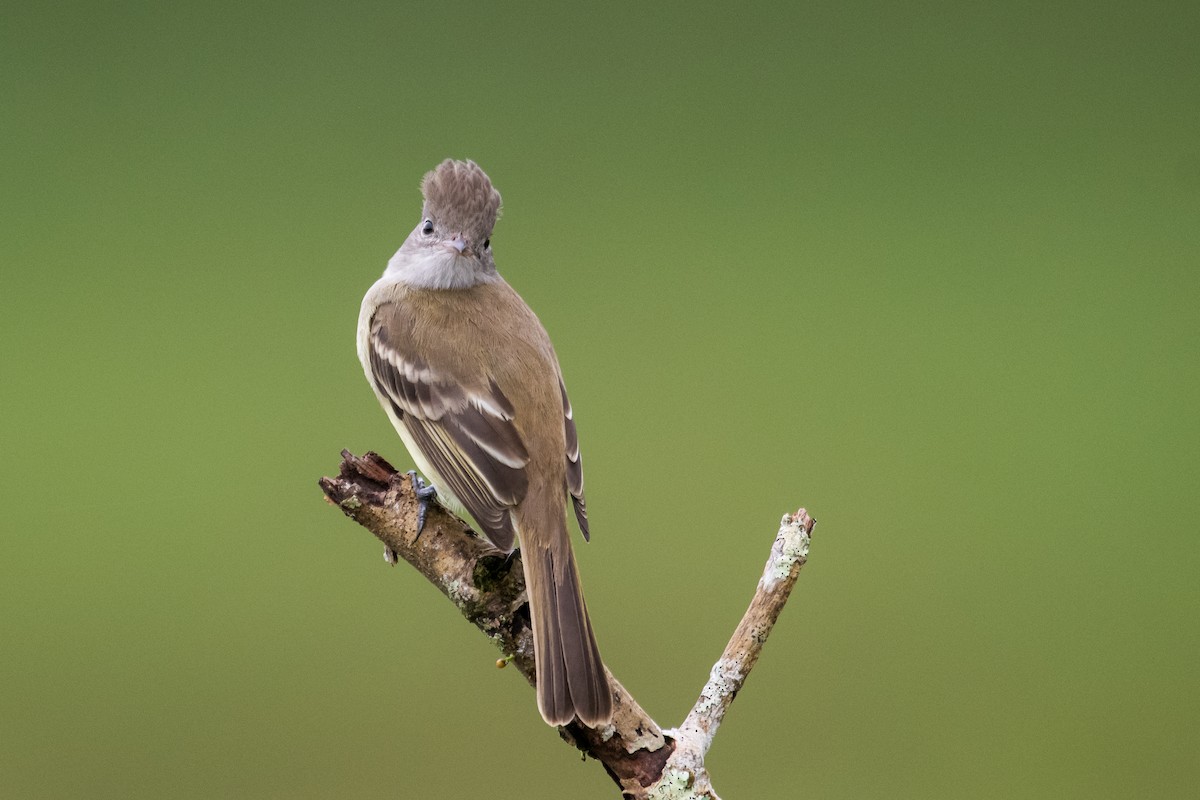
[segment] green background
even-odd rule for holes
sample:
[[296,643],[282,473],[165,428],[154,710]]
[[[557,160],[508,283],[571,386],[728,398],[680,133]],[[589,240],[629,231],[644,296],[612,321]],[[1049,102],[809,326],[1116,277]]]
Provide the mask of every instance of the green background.
[[16,798],[616,797],[602,769],[577,759],[538,718],[532,692],[412,569],[386,567],[378,542],[323,502],[315,480],[336,470],[341,447],[411,463],[364,381],[353,343],[359,301],[418,218],[420,176],[445,156],[472,157],[487,169],[507,202],[493,245],[501,270],[539,314],[555,341],[580,420],[594,542],[577,550],[600,641],[611,668],[663,726],[681,721],[749,599],[782,513],[803,504],[819,519],[810,564],[709,758],[724,797],[1185,797],[1200,783],[1200,552],[1196,538],[1200,388],[1200,12],[1196,4],[928,4],[504,6],[203,3],[21,4],[0,21],[0,526],[0,796]]

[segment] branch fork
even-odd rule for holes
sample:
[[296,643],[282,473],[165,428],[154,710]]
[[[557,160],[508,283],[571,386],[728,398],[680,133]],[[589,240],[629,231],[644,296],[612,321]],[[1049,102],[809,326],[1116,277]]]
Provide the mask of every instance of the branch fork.
[[[559,729],[562,739],[600,762],[628,800],[719,800],[703,761],[725,714],[753,667],[807,559],[810,538],[815,521],[803,509],[784,516],[751,603],[717,663],[692,710],[678,729],[662,730],[611,674],[607,673],[614,700],[613,722],[599,729],[589,729],[576,721]],[[507,557],[471,531],[467,524],[439,505],[431,504],[422,534],[416,535],[418,502],[410,476],[399,472],[373,452],[360,457],[343,450],[339,476],[319,480],[327,500],[383,541],[387,560],[404,559],[442,591],[470,621],[486,634],[532,686],[535,680],[532,638],[519,556]]]

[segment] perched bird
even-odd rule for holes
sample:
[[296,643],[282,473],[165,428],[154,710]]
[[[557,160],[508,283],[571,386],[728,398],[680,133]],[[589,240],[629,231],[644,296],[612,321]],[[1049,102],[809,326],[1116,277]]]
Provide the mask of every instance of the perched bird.
[[423,177],[423,216],[362,301],[356,346],[368,380],[419,469],[434,482],[439,496],[451,509],[468,511],[483,535],[506,554],[520,546],[534,635],[538,709],[550,725],[564,725],[576,718],[591,728],[611,721],[612,697],[585,604],[568,533],[567,504],[569,497],[585,540],[589,536],[577,431],[558,361],[548,335],[532,310],[497,272],[490,241],[502,199],[482,169],[472,161],[446,160]]

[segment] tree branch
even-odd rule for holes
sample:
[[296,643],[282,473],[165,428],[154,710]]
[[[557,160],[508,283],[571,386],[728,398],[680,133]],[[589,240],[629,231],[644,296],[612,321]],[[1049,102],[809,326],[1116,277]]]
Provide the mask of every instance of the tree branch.
[[[805,562],[813,521],[802,509],[795,515],[786,515],[754,598],[689,716],[678,730],[664,733],[616,679],[608,672],[615,707],[612,723],[595,731],[576,722],[558,729],[563,739],[602,764],[627,800],[715,798],[703,760],[727,708],[746,679]],[[416,536],[417,500],[410,480],[373,452],[359,458],[343,450],[339,477],[319,480],[328,501],[384,542],[389,562],[400,556],[442,591],[494,643],[532,685],[535,680],[532,635],[519,556],[507,557],[471,531],[461,519],[432,503],[423,533]]]
[[801,507],[795,515],[785,514],[753,599],[720,658],[713,667],[698,700],[679,729],[665,732],[676,740],[676,748],[665,766],[663,780],[679,782],[691,778],[691,788],[697,796],[717,800],[704,765],[704,758],[728,708],[744,684],[777,620],[807,559],[811,533],[816,522]]

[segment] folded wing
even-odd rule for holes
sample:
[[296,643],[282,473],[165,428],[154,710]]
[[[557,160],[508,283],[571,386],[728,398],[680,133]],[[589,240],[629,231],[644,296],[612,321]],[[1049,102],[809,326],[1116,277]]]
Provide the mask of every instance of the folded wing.
[[[387,323],[378,312],[372,321],[369,340],[371,373],[378,390],[389,400],[394,411],[437,475],[429,477],[442,483],[462,503],[494,545],[504,551],[513,550],[515,534],[510,511],[523,499],[528,489],[529,454],[513,422],[513,407],[494,381],[472,387],[441,373],[417,354],[406,352],[406,342],[389,335]],[[582,495],[576,501],[577,514],[582,506]],[[568,429],[573,431],[573,423],[567,418]],[[582,493],[582,475],[578,487]]]

